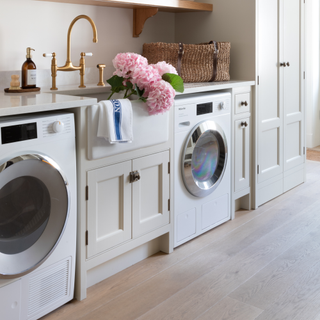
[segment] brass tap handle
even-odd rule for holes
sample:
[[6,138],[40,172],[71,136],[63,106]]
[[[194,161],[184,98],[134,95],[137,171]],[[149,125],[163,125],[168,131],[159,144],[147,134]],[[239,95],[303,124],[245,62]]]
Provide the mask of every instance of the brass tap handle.
[[103,81],[103,74],[104,68],[107,66],[104,64],[98,64],[97,67],[99,70],[99,84],[98,82],[97,86],[105,86],[105,83]]
[[56,53],[54,52],[52,53],[43,53],[43,57],[52,57],[51,64],[51,68],[52,84],[52,88],[51,86],[50,90],[57,90],[58,88],[56,86],[57,67],[57,64]]
[[86,88],[86,87],[84,84],[85,66],[85,61],[84,57],[86,56],[90,56],[94,55],[91,53],[87,53],[81,52],[80,65],[80,83],[79,88]]

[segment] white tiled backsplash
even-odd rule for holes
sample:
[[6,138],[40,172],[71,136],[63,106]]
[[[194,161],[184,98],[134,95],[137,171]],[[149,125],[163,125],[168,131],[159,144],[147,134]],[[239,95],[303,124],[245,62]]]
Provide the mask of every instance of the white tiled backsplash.
[[[80,85],[80,76],[79,71],[65,72],[57,71],[56,85],[57,87],[67,85]],[[37,81],[36,86],[42,88],[49,88],[52,86],[51,69],[37,70]],[[17,74],[20,76],[19,80],[21,86],[21,70],[14,71],[0,71],[0,90],[2,91],[6,88],[10,88],[11,75]],[[98,68],[94,67],[87,67],[85,71],[84,81],[85,85],[90,84],[99,83],[99,72]],[[104,71],[104,75],[103,80],[106,84],[106,79],[110,78],[114,69],[112,66],[109,71],[107,66]]]

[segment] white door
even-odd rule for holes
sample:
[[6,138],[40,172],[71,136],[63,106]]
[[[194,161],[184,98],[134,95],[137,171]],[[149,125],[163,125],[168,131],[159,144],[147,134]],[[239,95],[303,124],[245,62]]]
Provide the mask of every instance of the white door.
[[301,24],[300,11],[301,0],[283,0],[283,5],[281,8],[281,33],[280,58],[282,63],[286,65],[281,68],[281,72],[283,91],[282,101],[284,108],[284,170],[290,169],[304,162],[303,148],[304,146],[304,128],[303,121],[304,117],[303,110],[303,106],[301,98],[301,89],[300,82],[302,81],[301,58],[301,52],[302,48],[301,44],[300,25]]
[[283,111],[279,103],[281,86],[279,86],[279,53],[278,49],[279,41],[279,23],[278,19],[279,5],[279,0],[259,0],[257,3],[257,75],[259,76],[257,88],[257,126],[258,130],[257,143],[257,164],[259,167],[257,180],[258,184],[277,176],[283,173]]
[[131,186],[129,180],[129,174],[131,170],[131,161],[125,162],[89,171],[87,174],[88,184],[87,222],[88,234],[87,257],[89,258],[97,254],[107,250],[128,240],[131,239]]
[[240,120],[235,121],[235,126],[234,131],[235,135],[234,139],[235,143],[234,144],[235,148],[234,153],[234,192],[237,192],[250,186],[249,164],[249,160],[250,152],[249,154],[250,132],[250,118],[245,118]]
[[135,238],[158,228],[169,223],[169,210],[168,206],[169,196],[169,174],[168,170],[169,156],[169,151],[163,152],[133,160],[133,171],[138,171],[140,176],[139,180],[132,183],[133,222],[133,237]]

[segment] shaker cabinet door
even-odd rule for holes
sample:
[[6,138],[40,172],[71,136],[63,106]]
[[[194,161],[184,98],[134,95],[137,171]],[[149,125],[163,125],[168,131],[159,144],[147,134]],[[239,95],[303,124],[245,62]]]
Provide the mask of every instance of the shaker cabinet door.
[[257,59],[257,68],[259,79],[259,83],[256,87],[257,93],[257,108],[258,112],[257,117],[258,132],[257,141],[257,158],[259,167],[258,184],[277,176],[283,173],[283,109],[280,104],[280,92],[281,88],[279,80],[279,71],[283,71],[279,66],[279,53],[278,49],[279,37],[279,25],[278,21],[279,3],[280,0],[259,0],[257,10],[257,29],[258,35],[257,50],[258,54]]
[[234,153],[234,192],[237,192],[250,186],[249,164],[249,160],[250,154],[249,155],[250,148],[249,150],[250,144],[250,118],[246,118],[239,120],[235,121],[235,126],[234,131],[235,135],[234,139],[235,143],[234,144],[235,148]]
[[88,188],[87,215],[88,240],[87,251],[87,258],[91,257],[118,245],[130,239],[131,239],[131,186],[129,180],[129,174],[131,170],[131,161],[125,162],[89,171],[87,174]]
[[133,171],[138,171],[141,179],[132,183],[133,225],[133,237],[135,238],[154,230],[169,223],[169,210],[168,206],[169,196],[169,175],[168,171],[169,155],[169,151],[163,152],[133,160]]
[[301,55],[302,53],[300,49],[303,45],[301,42],[301,34],[300,36],[301,25],[300,12],[301,0],[283,0],[283,22],[281,26],[282,41],[280,47],[280,55],[284,63],[286,63],[286,67],[283,67],[283,92],[284,120],[284,170],[288,170],[301,164],[304,162],[303,148],[304,146],[304,114],[301,91],[302,87],[300,83],[304,81],[302,74]]

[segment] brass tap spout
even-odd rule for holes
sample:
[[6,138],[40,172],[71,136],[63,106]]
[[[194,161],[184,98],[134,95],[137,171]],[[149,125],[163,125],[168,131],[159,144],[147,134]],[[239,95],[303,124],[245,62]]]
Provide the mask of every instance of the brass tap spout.
[[96,43],[98,42],[97,30],[95,24],[91,18],[85,15],[80,15],[76,17],[71,23],[68,30],[67,41],[67,57],[66,66],[70,64],[72,67],[71,56],[71,32],[75,22],[81,19],[85,19],[89,21],[92,27],[93,31],[93,42]]
[[43,54],[44,57],[52,57],[52,63],[51,68],[52,74],[52,86],[51,90],[57,90],[56,81],[57,71],[71,71],[80,70],[80,84],[79,88],[85,88],[84,82],[85,68],[85,61],[84,56],[92,56],[92,53],[87,53],[81,52],[80,57],[81,55],[79,66],[73,66],[71,59],[71,32],[74,25],[77,20],[81,19],[85,19],[89,21],[92,27],[93,31],[93,42],[96,43],[98,42],[97,30],[95,24],[91,18],[85,15],[79,15],[72,21],[70,25],[68,30],[67,41],[67,59],[65,65],[60,67],[57,66],[57,61],[55,53],[49,54]]

